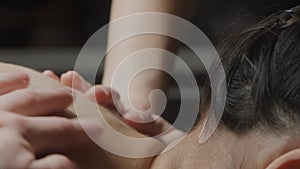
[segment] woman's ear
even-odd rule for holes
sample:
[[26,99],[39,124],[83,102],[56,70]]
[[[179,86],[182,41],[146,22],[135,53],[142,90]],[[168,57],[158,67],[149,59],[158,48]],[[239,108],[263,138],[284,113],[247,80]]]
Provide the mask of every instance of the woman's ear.
[[273,161],[266,169],[300,169],[300,149],[296,149],[284,154]]

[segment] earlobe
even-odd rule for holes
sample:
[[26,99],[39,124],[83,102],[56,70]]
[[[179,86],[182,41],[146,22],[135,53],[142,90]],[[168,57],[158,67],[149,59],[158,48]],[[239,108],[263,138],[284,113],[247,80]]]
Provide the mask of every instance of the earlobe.
[[266,169],[300,169],[300,149],[295,149],[297,150],[293,150],[285,154],[284,154],[273,161]]

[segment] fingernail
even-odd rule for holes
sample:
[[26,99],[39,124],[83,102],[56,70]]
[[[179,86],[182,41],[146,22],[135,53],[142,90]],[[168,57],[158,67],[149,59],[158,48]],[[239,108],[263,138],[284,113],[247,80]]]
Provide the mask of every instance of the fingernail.
[[95,88],[95,92],[97,89],[98,92],[102,92],[106,95],[110,95],[109,94],[110,91],[107,89],[101,86],[97,86],[97,88]]
[[25,78],[20,81],[22,84],[28,84],[30,80],[28,79],[30,78]]
[[[10,74],[14,75],[16,78],[20,79],[21,83],[28,83],[30,79],[29,80],[29,76],[25,73],[21,72],[15,72]],[[9,76],[11,75],[9,74],[8,74]]]
[[102,89],[106,95],[109,95],[110,94],[110,90],[106,88],[102,88]]
[[72,80],[75,76],[75,72],[74,74],[73,71],[68,71],[66,74],[66,76],[68,76],[72,78]]
[[27,85],[29,83],[30,79],[28,75],[23,73],[18,74],[20,73],[16,74],[15,77],[19,80],[17,81],[21,84],[23,84]]

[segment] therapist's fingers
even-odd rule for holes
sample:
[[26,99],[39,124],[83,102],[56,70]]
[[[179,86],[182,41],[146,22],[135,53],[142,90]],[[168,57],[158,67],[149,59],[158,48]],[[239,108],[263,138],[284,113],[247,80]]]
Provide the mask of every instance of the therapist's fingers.
[[89,89],[85,94],[87,98],[99,104],[100,105],[113,110],[117,110],[121,113],[124,113],[125,111],[124,107],[120,100],[120,96],[119,93],[112,89],[108,87],[106,87],[102,85],[96,85]]
[[83,146],[91,141],[86,134],[86,130],[90,133],[97,134],[101,134],[102,128],[102,124],[94,119],[87,120],[81,120],[80,122],[76,119],[72,119],[72,120],[64,118],[51,116],[52,117],[26,117],[23,123],[25,126],[23,132],[24,137],[28,140],[34,150],[38,154],[42,154],[50,152],[56,152],[63,153],[78,147]]
[[[152,137],[157,136],[156,138],[164,144],[167,145],[176,139],[177,139],[184,136],[186,134],[185,133],[177,129],[173,126],[167,121],[163,118],[157,115],[150,113],[140,113],[132,111],[130,111],[125,114],[122,118],[122,120],[130,126],[136,129],[140,132],[147,135],[152,136]],[[145,123],[141,122],[145,121]]]
[[2,95],[18,89],[21,89],[27,87],[29,83],[29,78],[27,74],[20,72],[14,72],[12,73],[0,73],[0,95]]
[[28,169],[79,169],[78,165],[67,157],[62,155],[56,154],[52,155],[50,155],[38,160],[33,161],[28,167]]
[[[29,141],[25,137],[28,132],[33,132],[29,130],[30,126],[26,118],[36,118],[34,117],[27,117],[11,113],[6,113],[1,116],[0,121],[0,131],[1,129],[0,136],[0,150],[1,154],[0,163],[0,168],[7,169],[17,169],[21,168],[40,169],[57,169],[68,168],[72,169],[78,167],[74,163],[67,158],[61,155],[50,155],[45,158],[41,159],[36,159],[37,155],[35,151]],[[59,144],[59,142],[55,142],[53,143]]]
[[58,81],[61,80],[59,78],[53,71],[49,70],[45,70],[42,74],[51,78]]
[[85,92],[89,89],[91,88],[91,84],[84,79],[80,74],[74,71],[68,71],[68,72],[61,75],[61,83],[65,85],[66,86],[73,88],[80,91],[84,93]]
[[160,134],[165,131],[172,126],[172,125],[165,120],[159,116],[151,113],[141,113],[133,111],[128,111],[122,118],[122,120],[132,127],[136,128],[138,130],[142,133],[146,134],[150,136],[154,136]]
[[15,91],[16,92],[9,93],[0,97],[0,106],[3,111],[13,112],[19,114],[34,116],[48,115],[52,113],[62,112],[73,100],[72,93],[71,89],[63,88],[57,89],[23,89]]

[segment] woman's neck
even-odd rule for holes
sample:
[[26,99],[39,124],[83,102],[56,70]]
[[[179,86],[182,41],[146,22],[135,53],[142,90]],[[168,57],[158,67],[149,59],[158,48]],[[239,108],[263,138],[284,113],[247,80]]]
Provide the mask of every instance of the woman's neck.
[[291,140],[287,137],[282,137],[278,138],[270,136],[263,136],[260,134],[252,133],[239,137],[231,132],[224,130],[217,130],[211,138],[205,143],[199,145],[199,136],[200,130],[197,129],[192,132],[181,142],[172,149],[158,156],[153,162],[152,169],[222,169],[242,168],[245,169],[263,168],[275,158],[289,149],[290,144],[288,144]]
[[[152,168],[155,169],[193,169],[195,168],[200,169],[204,169],[209,168],[206,166],[211,166],[211,168],[217,168],[218,163],[222,163],[222,168],[224,168],[224,164],[229,162],[225,161],[232,161],[230,151],[226,149],[232,146],[226,142],[222,139],[220,139],[221,135],[216,133],[205,143],[199,145],[199,135],[200,131],[196,129],[189,134],[178,144],[173,148],[166,152],[158,156],[154,161]],[[224,141],[219,141],[219,140],[223,140]],[[225,157],[229,159],[225,159]]]

